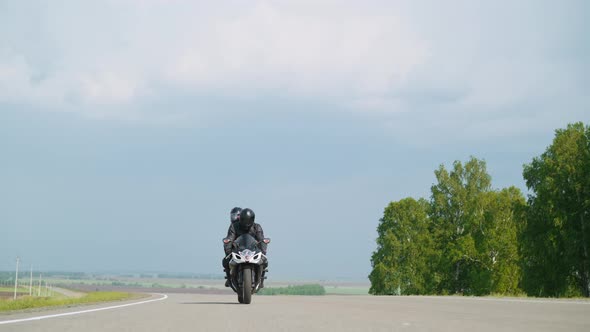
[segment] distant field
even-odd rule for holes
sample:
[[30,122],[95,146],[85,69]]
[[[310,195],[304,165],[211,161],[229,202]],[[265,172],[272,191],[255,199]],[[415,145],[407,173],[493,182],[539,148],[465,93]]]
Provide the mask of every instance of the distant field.
[[274,288],[276,287],[266,287],[260,290],[257,294],[264,295],[299,295],[318,296],[327,294],[324,287],[318,284],[308,284],[304,285],[300,285],[283,287]]
[[[357,284],[345,285],[344,286],[333,283],[326,284],[318,283],[323,286],[327,295],[368,295],[369,287],[368,285]],[[264,284],[268,287],[272,287],[276,288],[285,287],[296,285],[303,285],[309,283],[293,282],[284,282],[279,281],[275,282],[268,282]],[[316,284],[317,283],[311,283]]]
[[270,287],[286,287],[290,285],[317,284],[319,284],[323,286],[326,292],[326,295],[368,295],[368,293],[370,286],[368,283],[357,282],[335,281],[314,281],[272,281],[264,283]]
[[[14,294],[14,287],[0,287],[0,299],[13,298]],[[21,296],[30,294],[29,293],[29,289],[27,288],[19,287],[17,290],[17,296]]]
[[[95,290],[107,291],[152,292],[169,290],[178,293],[210,293],[231,292],[231,289],[224,287],[224,279],[216,278],[203,279],[191,278],[135,276],[107,275],[98,275],[96,276],[85,276],[77,277],[73,276],[48,278],[48,282],[65,288],[69,287],[85,291],[97,291]],[[327,295],[367,295],[370,285],[366,282],[337,281],[329,280],[280,280],[274,279],[271,273],[265,283],[268,288],[277,288],[309,284],[318,284],[324,286]]]
[[324,286],[325,290],[326,290],[326,294],[335,295],[368,295],[369,287],[367,286],[352,287],[348,286]]
[[[0,287],[0,292],[10,292],[10,291],[14,292],[14,287]],[[28,294],[28,288],[24,289],[26,288],[20,287],[17,290],[17,292],[24,292],[26,291]]]
[[69,285],[82,285],[86,288],[91,288],[91,286],[103,287],[107,286],[111,287],[134,288],[155,288],[160,289],[164,288],[183,289],[224,289],[224,280],[200,280],[196,279],[188,280],[184,279],[146,278],[112,278],[107,280],[101,279],[82,279],[78,280],[74,279],[52,279],[51,282],[57,285],[61,285],[65,287]]

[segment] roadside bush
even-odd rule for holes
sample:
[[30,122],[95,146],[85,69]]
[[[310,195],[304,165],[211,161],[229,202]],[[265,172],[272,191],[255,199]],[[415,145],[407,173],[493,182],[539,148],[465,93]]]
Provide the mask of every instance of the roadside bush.
[[272,288],[264,288],[257,293],[261,295],[325,295],[326,293],[325,289],[322,285],[316,284],[310,284],[306,285],[291,285],[286,287]]

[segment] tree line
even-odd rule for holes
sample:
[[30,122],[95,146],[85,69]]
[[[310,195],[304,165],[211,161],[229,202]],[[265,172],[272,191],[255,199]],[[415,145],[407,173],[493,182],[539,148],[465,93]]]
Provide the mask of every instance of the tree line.
[[486,295],[491,294],[557,297],[590,296],[590,126],[576,122],[556,131],[552,144],[540,155],[524,166],[523,176],[529,192],[526,198],[520,190],[513,186],[501,189],[494,189],[484,161],[473,157],[466,162],[455,161],[449,170],[442,164],[435,172],[436,182],[432,185],[430,199],[408,197],[391,203],[386,207],[377,229],[377,247],[371,259],[373,269],[369,276],[371,283],[370,293],[375,295],[442,294]]

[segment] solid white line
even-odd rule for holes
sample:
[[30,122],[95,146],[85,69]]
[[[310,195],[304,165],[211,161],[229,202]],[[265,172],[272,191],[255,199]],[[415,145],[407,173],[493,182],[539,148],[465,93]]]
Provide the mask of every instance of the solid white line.
[[478,297],[471,297],[467,296],[463,297],[459,296],[414,296],[414,298],[428,298],[432,299],[455,300],[468,300],[481,301],[504,302],[532,303],[551,304],[579,304],[590,305],[590,301],[580,300],[566,300],[550,299],[546,300],[542,299],[534,299],[506,298],[500,298]]
[[46,319],[60,317],[74,315],[99,311],[106,310],[114,309],[147,303],[164,300],[169,297],[165,294],[156,294],[163,296],[159,298],[143,301],[114,306],[85,310],[80,311],[49,315],[32,317],[30,318],[19,319],[3,321],[0,321],[0,325],[31,321]]

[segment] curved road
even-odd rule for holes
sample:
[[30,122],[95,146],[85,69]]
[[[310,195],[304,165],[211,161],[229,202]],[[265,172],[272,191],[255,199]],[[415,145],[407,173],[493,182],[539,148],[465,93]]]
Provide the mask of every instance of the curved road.
[[[11,320],[107,307],[126,303],[107,304],[100,306],[88,306],[32,313],[0,315],[0,331],[85,331],[89,332],[108,331],[329,331],[540,331],[590,331],[590,301],[549,300],[531,300],[449,297],[385,297],[363,296],[254,296],[252,305],[237,305],[236,297],[228,295],[168,294],[168,298],[141,304],[66,316],[7,324],[1,322]],[[162,295],[152,295],[154,301]]]

